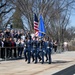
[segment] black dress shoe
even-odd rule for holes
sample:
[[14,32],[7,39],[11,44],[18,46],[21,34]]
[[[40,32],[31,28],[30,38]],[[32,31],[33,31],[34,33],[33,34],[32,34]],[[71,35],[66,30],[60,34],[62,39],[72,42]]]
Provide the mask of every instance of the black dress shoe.
[[39,59],[39,63],[41,60],[42,59]]
[[49,59],[46,59],[46,63],[48,60]]
[[28,64],[30,63],[29,61]]
[[51,62],[48,63],[51,64]]
[[37,63],[36,61],[35,64]]
[[34,62],[34,59],[31,61]]
[[41,63],[44,64],[44,62]]
[[24,60],[27,61],[27,59]]

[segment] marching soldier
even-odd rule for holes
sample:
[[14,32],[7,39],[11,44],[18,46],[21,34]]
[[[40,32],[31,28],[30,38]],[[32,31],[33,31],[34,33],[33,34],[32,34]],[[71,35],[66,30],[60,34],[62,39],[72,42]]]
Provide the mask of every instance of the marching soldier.
[[28,63],[30,63],[31,53],[31,38],[26,37],[25,46],[25,47],[24,53],[25,57],[26,62],[28,59]]
[[34,39],[32,43],[32,54],[33,62],[35,58],[35,63],[37,63],[37,37],[34,37]]
[[47,50],[47,54],[49,62],[50,65],[51,63],[51,56],[52,44],[50,39],[49,36],[46,43],[47,44],[47,48],[46,48]]
[[44,45],[44,41],[41,39],[39,42],[39,53],[38,51],[39,58],[41,54],[41,58],[39,59],[42,59],[42,65],[44,62],[44,48],[43,50]]
[[39,60],[40,62],[42,59],[40,53],[41,52],[40,49],[40,41],[41,40],[37,39],[37,57]]
[[47,41],[46,38],[43,38],[43,48],[44,54],[46,58],[46,62],[48,60],[47,51],[47,43],[46,45]]

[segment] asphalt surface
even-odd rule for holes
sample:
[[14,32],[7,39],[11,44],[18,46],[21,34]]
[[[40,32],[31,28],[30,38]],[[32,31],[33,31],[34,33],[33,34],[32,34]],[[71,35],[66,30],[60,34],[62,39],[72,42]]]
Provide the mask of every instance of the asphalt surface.
[[65,69],[54,74],[52,75],[75,75],[75,65],[73,65]]

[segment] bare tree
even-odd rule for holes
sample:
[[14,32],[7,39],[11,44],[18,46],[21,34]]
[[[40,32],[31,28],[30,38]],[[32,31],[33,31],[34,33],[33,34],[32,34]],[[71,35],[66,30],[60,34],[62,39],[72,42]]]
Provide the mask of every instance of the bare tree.
[[[66,31],[68,24],[69,26],[69,21],[71,13],[71,10],[74,9],[75,1],[75,0],[13,0],[15,1],[11,0],[10,1],[8,0],[5,1],[11,2],[13,2],[9,4],[12,4],[13,3],[12,7],[13,5],[17,6],[20,11],[23,17],[24,16],[25,16],[28,22],[28,28],[29,28],[31,32],[33,32],[34,24],[33,25],[34,17],[34,13],[36,13],[39,19],[39,15],[42,14],[44,21],[47,35],[53,37],[53,39],[55,39],[59,40],[60,43],[62,41],[63,42],[65,37],[64,34],[65,36],[65,31]],[[5,5],[8,3],[4,4],[6,3],[3,4]],[[2,4],[1,9],[3,6]]]
[[[61,0],[55,0],[54,5],[52,7],[52,11],[51,9],[52,13],[50,14],[50,18],[48,23],[47,21],[47,28],[49,29],[46,29],[50,31],[47,31],[51,34],[54,34],[52,36],[56,39],[60,41],[58,42],[62,41],[63,43],[64,39],[64,29],[65,31],[68,25],[69,25],[69,21],[71,13],[71,9],[73,8],[72,5],[75,4],[75,0],[71,0],[71,1],[66,0],[64,1],[65,0],[59,1]],[[49,16],[49,15],[48,14],[48,16]],[[50,29],[52,30],[49,30]]]
[[3,21],[6,20],[6,14],[7,14],[14,9],[14,5],[12,4],[10,0],[0,0],[0,25],[3,29],[4,25],[5,24],[1,24],[5,22]]
[[[26,16],[26,17],[28,20],[29,26],[28,26],[30,30],[33,30],[33,15],[35,12],[38,16],[39,18],[39,14],[42,13],[45,23],[45,27],[48,28],[52,29],[51,28],[52,27],[53,27],[52,30],[53,28],[56,30],[59,26],[59,30],[61,30],[62,27],[62,29],[67,27],[69,21],[70,15],[70,11],[68,11],[72,9],[70,8],[74,8],[72,6],[75,2],[75,0],[69,0],[71,1],[67,0],[17,0],[16,6],[17,5],[24,16]],[[51,34],[51,32],[55,31],[53,30],[52,31],[48,31],[49,34]],[[61,31],[56,31],[55,32],[59,33]]]

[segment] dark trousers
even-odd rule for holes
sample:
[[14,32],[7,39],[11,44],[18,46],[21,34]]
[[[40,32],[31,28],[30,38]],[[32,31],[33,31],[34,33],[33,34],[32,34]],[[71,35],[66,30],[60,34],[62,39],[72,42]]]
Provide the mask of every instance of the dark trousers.
[[51,64],[51,49],[49,48],[47,48],[47,53],[49,61],[49,64]]
[[37,49],[32,49],[32,53],[31,54],[34,61],[35,58],[35,63],[37,63]]
[[16,48],[11,48],[11,51],[14,51],[14,53],[11,52],[11,57],[12,55],[16,58],[17,57]]
[[7,58],[11,57],[12,51],[10,48],[6,48],[6,56]]
[[1,58],[5,58],[5,48],[1,48]]
[[27,47],[24,51],[25,60],[27,61],[28,59],[28,63],[30,63],[31,55],[31,50],[28,48]]
[[44,50],[43,49],[39,49],[38,54],[38,56],[41,60],[42,58],[42,65],[44,62]]
[[22,57],[23,48],[21,47],[19,47],[18,50],[18,56],[21,57]]
[[56,53],[57,49],[57,46],[54,46],[54,50]]

